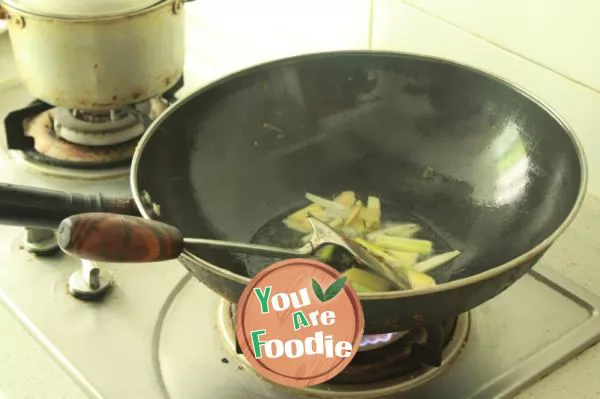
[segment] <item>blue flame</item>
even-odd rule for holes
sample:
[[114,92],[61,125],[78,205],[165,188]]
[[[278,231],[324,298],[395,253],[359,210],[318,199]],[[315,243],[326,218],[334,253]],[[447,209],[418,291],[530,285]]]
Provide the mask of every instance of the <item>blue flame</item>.
[[393,333],[385,333],[387,334],[383,334],[365,335],[362,339],[360,345],[360,347],[370,346],[382,344],[385,344],[389,342],[394,338],[395,334]]

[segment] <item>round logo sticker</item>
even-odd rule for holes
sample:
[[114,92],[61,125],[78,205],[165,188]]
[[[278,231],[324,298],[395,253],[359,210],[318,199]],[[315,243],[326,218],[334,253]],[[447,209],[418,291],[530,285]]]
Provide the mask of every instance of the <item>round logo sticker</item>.
[[237,307],[236,322],[236,336],[240,347],[247,360],[258,373],[272,382],[290,387],[301,388],[317,385],[326,382],[341,372],[350,362],[358,350],[364,328],[364,318],[359,298],[343,276],[332,267],[317,261],[305,259],[292,259],[278,262],[263,270],[249,283],[243,292]]

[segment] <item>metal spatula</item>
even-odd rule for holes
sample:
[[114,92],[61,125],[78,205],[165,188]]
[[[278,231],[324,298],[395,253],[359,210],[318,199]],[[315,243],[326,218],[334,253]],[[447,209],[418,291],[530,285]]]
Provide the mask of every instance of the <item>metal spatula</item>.
[[62,221],[58,229],[58,244],[64,252],[92,261],[123,263],[133,262],[137,263],[169,260],[179,257],[186,246],[199,246],[248,254],[282,258],[305,258],[313,256],[317,251],[325,246],[332,245],[342,248],[361,266],[370,269],[389,280],[399,289],[409,289],[411,285],[406,274],[389,268],[352,239],[346,237],[312,215],[307,216],[313,232],[308,242],[300,248],[291,249],[229,241],[195,238],[184,238],[182,234],[176,227],[156,221],[130,216],[102,213],[85,213],[72,216]]

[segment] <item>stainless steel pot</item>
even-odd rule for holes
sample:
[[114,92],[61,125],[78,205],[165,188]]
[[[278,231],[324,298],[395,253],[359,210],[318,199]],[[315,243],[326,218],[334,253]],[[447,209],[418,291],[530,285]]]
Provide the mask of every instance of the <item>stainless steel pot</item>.
[[183,0],[0,0],[9,15],[9,33],[19,74],[30,93],[43,101],[58,106],[83,110],[99,110],[115,108],[143,101],[158,95],[172,87],[182,75],[184,60],[184,13]]

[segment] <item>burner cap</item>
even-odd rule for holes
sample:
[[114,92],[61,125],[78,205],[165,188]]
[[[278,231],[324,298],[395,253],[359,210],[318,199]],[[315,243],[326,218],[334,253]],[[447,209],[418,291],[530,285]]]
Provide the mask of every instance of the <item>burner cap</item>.
[[139,115],[132,110],[123,109],[119,110],[113,110],[101,113],[88,113],[80,111],[61,108],[56,108],[53,117],[53,125],[56,136],[70,143],[87,146],[100,147],[121,144],[139,137],[145,132],[144,123]]

